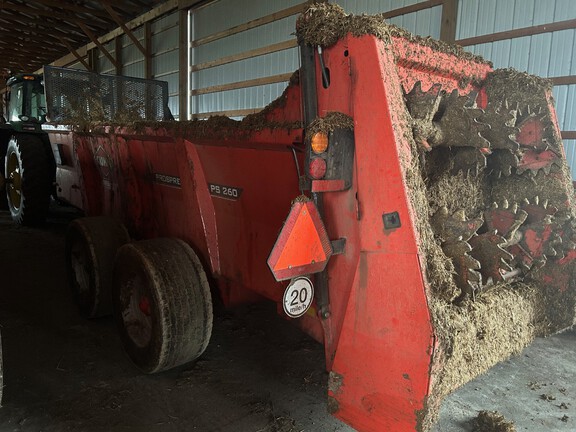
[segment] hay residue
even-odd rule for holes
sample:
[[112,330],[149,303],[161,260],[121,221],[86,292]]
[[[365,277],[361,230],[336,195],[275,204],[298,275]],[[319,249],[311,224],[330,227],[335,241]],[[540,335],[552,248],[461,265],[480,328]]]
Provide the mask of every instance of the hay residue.
[[424,38],[413,34],[404,29],[386,23],[385,19],[383,14],[369,15],[360,15],[346,14],[341,6],[331,3],[314,3],[297,19],[296,30],[298,40],[314,46],[330,47],[349,33],[355,37],[359,37],[367,34],[375,36],[388,44],[393,36],[401,37],[414,43],[430,47],[435,50],[478,62],[483,63],[490,63],[482,58],[466,51],[460,46],[446,43],[430,38]]
[[509,98],[509,102],[521,101],[525,105],[530,105],[535,106],[541,104],[543,92],[552,90],[553,84],[551,80],[533,75],[510,68],[493,70],[488,76],[483,84],[490,100],[503,101]]
[[431,217],[439,208],[446,207],[450,215],[461,209],[465,209],[467,218],[472,218],[481,217],[483,210],[487,207],[486,188],[485,179],[483,175],[467,175],[462,172],[456,174],[452,174],[448,171],[441,171],[438,176],[429,177],[428,188],[428,198],[430,205]]
[[337,129],[354,129],[354,124],[353,119],[347,115],[339,112],[328,112],[325,117],[318,117],[313,120],[306,129],[306,140],[310,140],[315,133],[322,132],[327,134]]
[[478,415],[474,420],[474,427],[473,432],[516,432],[515,424],[511,421],[507,421],[504,416],[497,411],[480,411]]

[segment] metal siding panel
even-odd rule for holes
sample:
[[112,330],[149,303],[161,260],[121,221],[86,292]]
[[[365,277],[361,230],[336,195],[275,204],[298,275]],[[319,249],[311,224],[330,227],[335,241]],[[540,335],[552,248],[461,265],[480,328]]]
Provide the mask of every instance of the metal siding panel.
[[550,33],[542,34],[531,36],[530,48],[529,52],[530,52],[527,71],[532,74],[546,77],[548,73],[550,59],[552,36]]
[[496,0],[484,0],[481,5],[481,8],[477,17],[478,22],[476,31],[478,35],[489,34],[494,32],[495,23],[496,7]]
[[153,76],[163,75],[164,74],[174,72],[179,70],[179,58],[178,51],[171,51],[163,54],[158,55],[152,58],[152,72]]
[[503,41],[497,41],[492,44],[492,53],[490,59],[493,63],[494,68],[505,68],[509,67],[510,58],[511,52],[511,40],[505,40]]
[[297,47],[282,51],[238,61],[199,71],[195,73],[197,89],[216,85],[231,83],[250,79],[254,79],[284,73],[288,73],[298,69],[298,49]]
[[571,172],[572,180],[576,182],[576,140],[564,140],[564,147],[566,155],[567,162]]
[[80,62],[76,62],[66,67],[68,67],[74,69],[82,70],[86,70],[85,66]]
[[554,15],[554,21],[561,21],[576,18],[576,2],[573,0],[556,0],[556,5]]
[[244,52],[253,49],[264,47],[271,44],[281,42],[292,39],[296,20],[296,16],[292,16],[284,19],[217,40],[213,42],[195,48],[195,63],[197,64]]
[[178,27],[179,21],[179,12],[175,12],[170,14],[153,21],[151,24],[151,31],[153,35],[157,34],[169,28],[174,27]]
[[179,120],[179,97],[177,96],[170,96],[168,100],[168,105],[170,110],[172,114],[176,120]]
[[249,2],[239,2],[236,0],[220,0],[195,10],[194,9],[195,21],[195,40],[230,28],[247,22],[257,18],[262,17],[292,6],[300,4],[303,0],[286,0],[280,1],[253,0]]
[[499,32],[509,30],[513,21],[515,1],[497,1],[496,6],[494,28],[494,32]]
[[131,77],[144,78],[145,74],[144,62],[142,61],[140,62],[133,63],[131,64],[123,67],[123,75]]
[[513,29],[528,27],[534,25],[534,20],[535,0],[516,0],[513,19]]
[[561,130],[565,130],[564,124],[567,115],[567,111],[570,111],[567,106],[568,94],[568,86],[555,86],[553,90],[553,95],[554,97],[556,110],[559,126]]
[[509,66],[517,69],[522,71],[526,71],[528,67],[529,56],[530,48],[530,39],[532,39],[528,36],[526,37],[516,38],[511,41],[511,54],[509,64]]
[[152,35],[151,40],[151,48],[153,55],[169,50],[178,48],[179,32],[178,26],[174,27],[167,28],[160,32]]
[[575,30],[566,30],[552,33],[552,37],[550,53],[550,61],[548,73],[549,77],[570,75],[571,71],[571,66],[573,61],[572,57],[574,45],[574,40]]
[[461,39],[476,36],[477,34],[477,29],[478,21],[477,19],[479,11],[479,0],[460,0],[457,17],[456,39]]
[[571,131],[576,131],[576,117],[575,119],[576,111],[576,84],[568,86],[567,98],[566,111],[563,129]]
[[123,65],[128,65],[135,62],[139,61],[143,61],[144,58],[142,53],[134,44],[130,44],[122,48],[122,52],[121,57]]
[[534,18],[533,25],[540,25],[552,22],[554,21],[555,1],[539,1],[535,2],[534,14]]

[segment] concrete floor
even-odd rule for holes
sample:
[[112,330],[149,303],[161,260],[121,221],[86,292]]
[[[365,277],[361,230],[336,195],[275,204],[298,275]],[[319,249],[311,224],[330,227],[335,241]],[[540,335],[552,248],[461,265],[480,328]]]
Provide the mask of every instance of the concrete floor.
[[[63,234],[70,214],[55,213],[44,230],[14,227],[5,211],[0,213],[0,318],[4,359],[4,406],[0,411],[0,431],[115,431],[294,432],[298,431],[349,432],[353,430],[327,414],[325,400],[327,374],[323,370],[323,348],[276,316],[274,308],[266,306],[248,307],[233,313],[217,313],[212,341],[204,356],[197,363],[155,376],[142,376],[130,363],[123,353],[111,318],[87,321],[78,316],[67,289],[63,264]],[[536,342],[520,355],[495,367],[491,371],[466,385],[445,400],[435,432],[472,431],[471,419],[481,410],[497,410],[516,423],[518,431],[576,431],[576,333],[572,331]]]

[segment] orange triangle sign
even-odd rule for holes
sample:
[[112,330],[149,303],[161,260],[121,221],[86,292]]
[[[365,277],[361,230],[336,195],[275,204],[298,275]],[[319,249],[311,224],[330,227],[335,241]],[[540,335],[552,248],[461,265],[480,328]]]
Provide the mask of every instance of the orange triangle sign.
[[270,255],[268,259],[268,264],[277,281],[289,279],[299,276],[320,272],[324,269],[333,251],[326,230],[316,207],[312,200],[294,202],[287,218]]

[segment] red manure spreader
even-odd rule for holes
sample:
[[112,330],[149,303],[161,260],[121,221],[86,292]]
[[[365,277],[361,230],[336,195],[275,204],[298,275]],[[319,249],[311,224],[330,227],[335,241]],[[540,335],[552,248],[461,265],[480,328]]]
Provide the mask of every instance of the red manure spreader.
[[[576,230],[573,193],[548,81],[512,70],[493,70],[490,63],[450,45],[412,35],[373,16],[346,15],[337,5],[320,4],[311,6],[296,22],[302,63],[282,96],[262,111],[238,121],[219,116],[203,121],[167,121],[166,101],[153,83],[142,82],[142,89],[121,78],[107,84],[79,71],[51,68],[45,72],[48,118],[73,127],[45,127],[56,159],[56,196],[82,209],[87,217],[73,221],[67,235],[68,268],[80,308],[88,318],[114,311],[127,354],[142,371],[153,374],[199,358],[209,342],[212,326],[212,295],[218,295],[226,307],[267,299],[277,303],[278,312],[325,346],[329,411],[359,431],[425,431],[433,424],[444,395],[522,349],[535,338],[573,326],[576,301]],[[146,112],[156,113],[150,121],[130,121]]]

